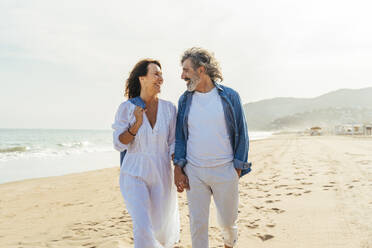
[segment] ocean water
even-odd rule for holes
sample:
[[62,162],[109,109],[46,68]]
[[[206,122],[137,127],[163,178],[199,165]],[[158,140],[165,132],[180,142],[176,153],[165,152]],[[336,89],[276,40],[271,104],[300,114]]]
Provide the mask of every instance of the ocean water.
[[64,130],[42,129],[0,129],[0,162],[29,158],[41,158],[72,155],[75,154],[112,151],[112,132],[109,130]]
[[[4,183],[26,179],[61,175],[105,168],[119,166],[119,153],[113,149],[112,140],[112,130],[64,130],[42,129],[0,129],[0,183]],[[264,132],[249,132],[250,140],[263,139],[269,137],[272,133]]]

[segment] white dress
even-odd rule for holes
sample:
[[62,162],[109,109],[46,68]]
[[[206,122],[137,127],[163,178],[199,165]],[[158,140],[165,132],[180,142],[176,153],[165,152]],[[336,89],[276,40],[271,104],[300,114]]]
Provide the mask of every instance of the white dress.
[[174,152],[175,141],[176,107],[170,102],[159,99],[156,122],[153,129],[151,126],[145,113],[143,113],[143,122],[136,135],[133,141],[129,145],[122,144],[119,140],[120,134],[126,131],[130,125],[134,124],[135,118],[133,113],[136,106],[129,101],[124,102],[120,105],[116,115],[114,124],[112,126],[114,130],[113,137],[114,148],[119,151],[127,151],[122,163],[119,182],[121,191],[128,211],[132,218],[134,239],[135,247],[142,248],[164,248],[172,247],[179,239],[179,232],[180,228],[178,206],[176,189],[173,182],[173,171],[171,165],[171,156]]

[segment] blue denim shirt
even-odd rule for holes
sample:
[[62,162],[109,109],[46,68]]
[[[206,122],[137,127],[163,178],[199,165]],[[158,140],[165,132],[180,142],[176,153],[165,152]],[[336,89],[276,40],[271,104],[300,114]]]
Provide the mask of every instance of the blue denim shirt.
[[[233,152],[234,159],[233,160],[234,168],[242,170],[241,177],[251,171],[251,163],[247,163],[248,159],[249,141],[246,121],[239,94],[234,90],[228,87],[215,83],[214,83],[221,98],[228,133]],[[186,155],[187,151],[186,151],[188,135],[188,116],[192,100],[193,92],[186,91],[180,98],[178,104],[178,108],[176,128],[175,156],[173,161],[175,165],[182,168],[187,164]]]
[[[129,100],[131,103],[144,109],[146,108],[146,104],[145,103],[140,96],[136,96],[138,97],[130,98]],[[125,156],[126,152],[126,150],[122,152],[120,152],[120,167],[122,166],[122,162]]]

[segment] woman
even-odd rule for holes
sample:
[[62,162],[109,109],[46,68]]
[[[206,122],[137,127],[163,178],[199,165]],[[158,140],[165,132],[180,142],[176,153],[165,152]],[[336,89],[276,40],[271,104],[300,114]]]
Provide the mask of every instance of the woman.
[[126,82],[125,96],[129,98],[119,106],[113,126],[114,132],[113,136],[115,148],[119,151],[126,151],[120,171],[120,189],[129,213],[132,217],[135,248],[155,248],[172,247],[179,239],[179,217],[176,190],[173,184],[173,177],[171,165],[171,158],[174,152],[176,113],[176,107],[170,102],[158,98],[163,81],[160,63],[155,60],[145,59],[138,62],[135,66]]

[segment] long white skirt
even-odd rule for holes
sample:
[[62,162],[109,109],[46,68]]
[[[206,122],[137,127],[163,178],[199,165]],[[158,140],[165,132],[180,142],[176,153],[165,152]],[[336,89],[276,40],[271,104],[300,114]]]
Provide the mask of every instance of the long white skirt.
[[120,188],[128,211],[132,218],[133,226],[133,232],[135,248],[166,248],[171,247],[178,242],[180,225],[176,190],[173,184],[173,176],[168,165],[163,171],[158,167],[156,173],[152,174],[151,182],[146,182],[144,178],[130,175],[121,170],[120,175]]

